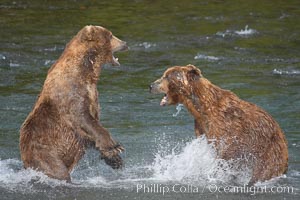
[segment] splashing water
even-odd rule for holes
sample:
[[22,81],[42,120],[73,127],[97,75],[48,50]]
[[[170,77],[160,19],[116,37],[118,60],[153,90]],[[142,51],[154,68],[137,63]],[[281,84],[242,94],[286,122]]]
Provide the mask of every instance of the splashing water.
[[201,60],[216,61],[222,60],[221,59],[221,58],[213,56],[209,56],[201,54],[197,54],[194,58],[195,60],[199,60],[197,59]]
[[71,185],[65,182],[67,181],[62,181],[50,178],[44,174],[31,169],[23,169],[22,163],[20,160],[14,159],[8,159],[6,160],[0,160],[0,179],[1,187],[3,187],[11,191],[20,191],[28,193],[31,193],[36,192],[36,188],[33,186],[40,185],[44,185],[52,187]]
[[236,34],[241,35],[251,35],[257,32],[256,30],[252,29],[248,29],[248,25],[246,25],[244,30],[242,29],[239,31],[235,31]]
[[300,74],[300,70],[292,70],[294,69],[290,70],[275,69],[273,70],[273,74],[278,75],[298,75]]
[[205,144],[201,146],[204,141],[200,138],[189,143],[183,148],[182,152],[176,152],[176,147],[172,148],[171,153],[164,155],[164,151],[159,151],[155,156],[155,160],[153,165],[154,173],[154,177],[160,180],[171,181],[185,181],[193,179],[197,181],[199,179],[206,180],[205,172],[210,170],[211,166],[213,166],[215,162],[214,158],[215,154],[212,147],[209,145]]
[[258,33],[259,32],[253,29],[249,29],[248,27],[250,26],[246,25],[244,31],[242,28],[240,31],[234,30],[236,31],[232,30],[227,30],[224,32],[222,32],[220,31],[215,34],[218,36],[224,37],[223,38],[228,36],[231,37],[237,36],[246,37],[253,35]]
[[159,151],[155,156],[155,160],[153,164],[154,175],[153,175],[155,179],[166,181],[177,181],[182,183],[199,185],[203,185],[209,182],[213,182],[241,184],[247,184],[251,178],[251,174],[250,170],[245,168],[239,170],[237,166],[238,161],[233,160],[227,161],[221,159],[217,159],[215,150],[212,143],[208,144],[206,137],[202,136],[192,141],[187,143],[185,147],[180,152],[176,153],[176,147],[173,148],[169,154],[165,154],[164,151]]
[[184,106],[183,104],[178,104],[176,107],[177,112],[173,114],[173,117],[177,117],[178,115],[181,111]]
[[158,46],[154,43],[147,42],[143,42],[141,43],[140,43],[136,46],[143,47],[145,49],[149,49],[150,48]]
[[19,191],[27,193],[31,193],[38,192],[47,188],[65,187],[104,188],[130,188],[134,185],[139,182],[147,183],[158,182],[164,183],[175,182],[182,184],[191,184],[199,186],[203,186],[209,183],[213,183],[220,184],[227,183],[239,185],[247,184],[251,177],[251,171],[245,167],[241,169],[238,166],[238,160],[231,160],[227,161],[216,158],[216,153],[213,143],[208,143],[206,137],[204,136],[188,141],[175,141],[162,134],[162,138],[158,138],[155,143],[157,149],[153,149],[154,158],[149,160],[145,163],[138,163],[135,161],[126,166],[122,171],[115,171],[111,169],[103,163],[96,162],[92,164],[94,156],[90,157],[87,155],[72,175],[72,180],[76,185],[70,184],[63,181],[52,179],[40,172],[29,169],[23,169],[21,160],[14,159],[0,160],[0,186],[14,192]]

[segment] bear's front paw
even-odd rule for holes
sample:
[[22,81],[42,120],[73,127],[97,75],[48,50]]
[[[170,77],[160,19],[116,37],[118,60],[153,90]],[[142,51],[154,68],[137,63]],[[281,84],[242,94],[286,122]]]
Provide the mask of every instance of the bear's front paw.
[[123,164],[123,160],[122,159],[118,154],[124,151],[124,148],[119,144],[118,144],[111,148],[104,150],[100,150],[101,154],[101,159],[104,159],[105,163],[109,165],[114,169],[118,169],[122,168]]

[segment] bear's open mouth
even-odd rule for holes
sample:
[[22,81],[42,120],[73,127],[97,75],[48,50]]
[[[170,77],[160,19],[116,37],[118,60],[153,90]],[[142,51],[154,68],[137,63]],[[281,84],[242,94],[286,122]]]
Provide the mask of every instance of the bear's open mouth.
[[115,54],[113,53],[127,51],[129,50],[129,48],[126,43],[127,42],[122,42],[122,43],[113,49],[112,50],[112,55],[113,63],[111,63],[115,66],[120,66],[119,59],[113,55]]
[[164,106],[168,105],[168,99],[169,101],[168,96],[167,94],[164,94],[164,96],[161,101],[160,104],[160,106]]

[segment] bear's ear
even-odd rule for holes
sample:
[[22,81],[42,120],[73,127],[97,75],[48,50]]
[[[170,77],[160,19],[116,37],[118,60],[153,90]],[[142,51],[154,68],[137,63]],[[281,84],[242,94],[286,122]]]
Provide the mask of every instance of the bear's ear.
[[80,39],[82,42],[87,41],[96,41],[100,39],[103,28],[99,26],[95,26],[89,25],[91,26],[85,26],[80,32]]
[[187,72],[187,80],[190,81],[195,81],[200,80],[198,79],[202,77],[201,71],[197,68],[195,66],[191,66],[189,65],[190,68],[189,69]]
[[86,26],[80,31],[79,35],[80,39],[82,42],[87,41],[92,41],[93,39],[93,35],[95,35],[95,31],[93,26]]

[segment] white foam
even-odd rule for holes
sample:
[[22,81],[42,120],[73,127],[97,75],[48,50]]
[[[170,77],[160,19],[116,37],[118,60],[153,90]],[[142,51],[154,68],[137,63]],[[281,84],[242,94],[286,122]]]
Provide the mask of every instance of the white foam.
[[58,47],[55,45],[54,47],[46,48],[44,48],[44,51],[48,51],[53,52],[58,50]]
[[286,18],[290,17],[290,15],[285,13],[282,13],[280,17],[279,16],[279,20],[282,20]]
[[257,33],[257,31],[253,29],[249,29],[248,26],[249,25],[246,25],[244,30],[242,29],[239,31],[235,31],[236,34],[241,35],[251,35]]
[[232,181],[237,184],[247,184],[250,179],[250,172],[246,169],[238,170],[237,166],[235,165],[235,161],[227,161],[220,159],[216,159],[216,154],[212,144],[208,144],[205,136],[199,138],[187,143],[185,147],[180,151],[176,153],[176,147],[173,148],[171,153],[166,154],[162,151],[158,152],[155,156],[155,160],[153,164],[154,178],[159,180],[166,181],[177,181],[183,183],[190,183],[202,185],[208,182],[223,182],[227,183]]
[[275,69],[273,70],[273,74],[280,75],[300,75],[300,70],[295,70],[293,69],[289,70]]
[[200,145],[204,142],[203,139],[199,138],[187,144],[182,151],[183,152],[176,153],[173,147],[171,154],[163,155],[164,152],[158,152],[155,156],[155,160],[153,164],[154,177],[160,180],[170,181],[168,180],[177,181],[182,181],[185,179],[194,177],[195,178],[201,178],[201,176],[205,174],[205,171],[208,171],[210,167],[215,163],[213,147],[212,149],[205,141],[204,145]]
[[35,192],[35,189],[33,187],[34,184],[44,184],[53,187],[64,185],[68,185],[65,181],[61,181],[49,178],[49,177],[42,173],[31,169],[23,169],[21,161],[16,159],[7,159],[5,160],[0,160],[0,184],[7,189],[13,191],[17,191],[15,190],[26,192]]
[[21,64],[15,63],[10,62],[9,66],[12,67],[19,67],[20,65]]
[[52,60],[45,60],[44,65],[46,66],[51,65],[56,61]]
[[198,59],[212,61],[217,61],[221,59],[218,57],[213,56],[209,56],[201,54],[197,54],[194,58],[196,61]]
[[248,25],[247,26],[246,24],[245,29],[237,30],[227,30],[223,32],[221,31],[217,32],[216,35],[219,36],[223,37],[230,36],[242,36],[247,37],[258,33],[258,31],[254,29],[250,29]]
[[232,31],[228,30],[224,31],[226,32],[222,32],[220,31],[215,34],[218,36],[220,36],[224,38],[225,36],[229,36],[232,35]]
[[86,183],[96,186],[99,185],[97,186],[102,185],[108,185],[107,181],[104,177],[100,176],[95,176],[97,177],[91,177],[86,180]]
[[[58,186],[94,188],[129,188],[134,186],[138,182],[147,183],[158,182],[162,183],[167,182],[177,182],[181,184],[191,184],[201,186],[211,183],[227,183],[241,185],[249,183],[251,175],[250,171],[246,168],[238,169],[238,160],[233,160],[227,161],[216,158],[216,153],[212,143],[209,144],[205,136],[200,137],[189,141],[175,141],[170,138],[166,138],[165,134],[162,134],[162,138],[155,138],[155,148],[153,150],[153,157],[147,159],[141,163],[133,161],[128,164],[121,170],[113,170],[102,161],[95,159],[95,155],[91,152],[86,156],[82,160],[71,175],[73,184],[66,183],[66,181],[61,181],[50,178],[40,172],[29,169],[24,169],[21,161],[17,159],[12,159],[0,160],[0,181],[1,187],[13,192],[20,191],[27,193],[32,193],[49,188],[54,188]],[[278,179],[274,179],[270,184],[273,185]],[[297,173],[292,176],[299,177]]]
[[6,60],[6,56],[2,54],[0,54],[0,59],[2,60]]
[[183,104],[178,104],[176,107],[177,112],[173,114],[173,117],[177,117],[181,111],[184,106]]
[[138,46],[143,47],[146,49],[148,49],[152,47],[156,47],[156,44],[154,43],[147,42],[143,42],[139,44],[138,45]]

